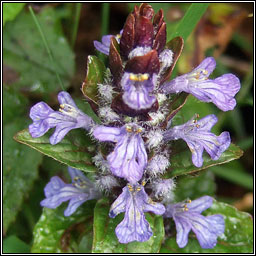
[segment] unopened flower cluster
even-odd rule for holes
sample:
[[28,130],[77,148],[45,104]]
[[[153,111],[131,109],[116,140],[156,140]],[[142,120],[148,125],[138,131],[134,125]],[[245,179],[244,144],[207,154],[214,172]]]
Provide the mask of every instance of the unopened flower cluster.
[[[63,91],[58,94],[60,109],[56,112],[44,102],[38,103],[31,108],[30,116],[34,122],[28,127],[32,137],[39,137],[43,135],[51,128],[56,128],[50,139],[50,143],[54,145],[60,142],[70,130],[80,128],[85,129],[98,143],[98,151],[93,160],[98,169],[96,181],[92,182],[80,171],[69,167],[69,172],[72,180],[71,184],[65,184],[59,177],[53,177],[44,189],[46,198],[40,204],[45,207],[55,208],[65,201],[70,201],[63,215],[70,216],[80,205],[88,200],[100,198],[103,194],[110,195],[113,188],[119,187],[121,192],[115,199],[110,209],[109,217],[112,218],[124,211],[124,219],[116,226],[115,233],[120,243],[128,243],[134,241],[145,242],[153,235],[152,230],[145,216],[145,212],[151,212],[174,220],[177,232],[177,243],[179,247],[185,247],[188,241],[188,235],[192,228],[202,248],[213,248],[217,242],[217,237],[223,234],[225,226],[223,215],[202,216],[201,212],[212,206],[213,199],[207,195],[192,201],[188,200],[178,203],[174,202],[174,190],[176,185],[173,179],[163,179],[162,175],[168,172],[168,168],[172,163],[170,158],[171,146],[170,142],[176,140],[184,140],[192,155],[191,161],[197,167],[201,167],[203,163],[203,154],[204,150],[208,153],[212,160],[217,160],[230,144],[230,136],[228,132],[223,132],[218,136],[212,133],[211,129],[218,121],[216,115],[209,115],[199,119],[198,114],[183,124],[172,126],[172,119],[176,113],[170,115],[168,107],[174,95],[183,93],[191,94],[199,100],[205,102],[211,102],[223,111],[232,110],[236,104],[234,97],[240,88],[240,83],[238,78],[232,74],[226,74],[213,80],[209,78],[216,65],[214,58],[210,57],[203,60],[201,64],[189,73],[182,75],[170,81],[170,76],[179,55],[179,50],[168,46],[173,44],[166,44],[166,23],[164,22],[162,10],[155,14],[151,6],[147,4],[142,4],[129,15],[124,26],[119,35],[114,36],[110,35],[102,36],[102,42],[94,41],[95,48],[109,57],[109,72],[106,73],[104,82],[97,85],[98,94],[97,113],[102,122],[100,125],[95,123],[92,118],[80,111],[68,93]],[[182,38],[176,38],[177,42],[182,42]]]

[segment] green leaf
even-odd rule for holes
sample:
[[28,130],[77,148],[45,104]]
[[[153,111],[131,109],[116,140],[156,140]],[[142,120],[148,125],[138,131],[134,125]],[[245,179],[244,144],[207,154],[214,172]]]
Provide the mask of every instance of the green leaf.
[[93,110],[90,105],[85,99],[77,98],[73,98],[78,108],[83,112],[89,116],[97,123],[101,123],[101,120],[100,119]]
[[35,151],[27,147],[16,142],[13,138],[14,134],[25,125],[26,125],[25,118],[20,118],[16,117],[15,121],[4,126],[3,135],[4,140],[3,143],[3,209],[3,216],[4,232],[6,232],[10,224],[14,221],[23,201],[24,197],[28,195],[29,192],[32,187],[34,182],[38,176],[38,167],[42,159],[42,155]]
[[207,3],[192,3],[190,7],[188,9],[181,21],[177,24],[177,26],[172,33],[169,32],[172,32],[168,30],[168,26],[167,28],[168,40],[170,40],[175,37],[180,36],[186,41],[187,38],[194,29],[202,16],[205,12],[209,4]]
[[159,252],[162,241],[164,237],[164,232],[163,221],[162,216],[153,215],[146,213],[145,215],[147,220],[150,224],[153,232],[153,235],[148,241],[140,243],[141,242],[132,242],[127,244],[123,244],[119,243],[116,236],[115,231],[116,226],[121,222],[124,217],[124,214],[120,214],[113,219],[108,216],[109,212],[110,205],[108,199],[102,199],[98,201],[95,207],[94,216],[94,232],[93,247],[92,252],[95,253],[155,253]]
[[82,91],[85,97],[90,100],[94,103],[97,104],[98,98],[98,89],[97,84],[103,82],[104,77],[106,69],[102,61],[95,56],[88,56],[87,65],[87,73],[84,81],[82,87]]
[[18,237],[14,236],[9,236],[3,240],[3,253],[28,253],[30,252],[30,248],[29,245],[28,245],[19,239]]
[[[199,114],[199,119],[211,114],[216,110],[213,106],[213,104],[202,102],[195,98],[193,95],[189,94],[190,95],[187,95],[187,99],[184,105],[179,112],[172,120],[172,126],[179,125],[180,125],[189,120],[196,114]],[[212,131],[216,132],[220,132],[215,129],[214,131],[215,125],[212,129]],[[187,93],[182,93],[178,95],[175,97],[181,96],[184,94],[186,95],[186,94]]]
[[179,248],[176,242],[176,238],[174,237],[167,239],[161,249],[160,253],[253,253],[253,223],[251,215],[247,213],[239,211],[234,207],[224,203],[218,202],[214,200],[213,206],[204,212],[207,215],[220,214],[224,216],[225,222],[225,231],[223,235],[218,238],[218,242],[216,246],[212,249],[202,249],[199,244],[195,236],[190,233],[189,241],[186,247],[182,248]]
[[214,196],[216,190],[216,186],[213,173],[209,171],[203,171],[205,172],[200,172],[199,175],[194,176],[188,175],[190,176],[181,176],[176,180],[177,186],[175,190],[175,201],[180,202],[184,200],[189,199],[193,200],[205,195]]
[[241,34],[239,33],[241,32],[234,32],[232,38],[232,42],[234,43],[242,49],[242,50],[251,54],[253,54],[253,50],[252,43],[248,38]]
[[78,243],[77,252],[80,253],[91,253],[92,249],[93,237],[93,226],[91,221],[88,226],[87,225],[88,230],[82,237],[79,244]]
[[250,92],[253,85],[254,74],[253,73],[253,63],[251,63],[249,69],[244,78],[242,81],[242,84],[241,89],[236,97],[236,98],[239,104],[241,102],[244,100],[248,99],[248,98],[251,94]]
[[180,141],[175,141],[172,148],[174,149],[170,157],[171,165],[166,174],[164,175],[167,177],[173,177],[181,175],[189,174],[200,171],[213,166],[223,164],[239,158],[243,155],[243,151],[238,147],[236,145],[232,144],[230,146],[221,156],[218,160],[212,160],[206,152],[204,152],[203,159],[204,159],[203,166],[198,168],[193,165],[191,158],[191,153],[185,143],[186,142]]
[[[34,234],[34,239],[31,251],[33,253],[47,253],[78,252],[78,248],[81,241],[85,233],[85,236],[90,234],[92,238],[92,229],[93,209],[95,204],[95,200],[92,200],[85,203],[76,210],[71,216],[67,217],[64,216],[64,211],[67,206],[67,203],[62,204],[62,205],[55,209],[44,208],[41,216],[39,220],[34,229],[33,236]],[[91,248],[91,245],[86,246]],[[86,241],[89,242],[89,239]]]
[[14,19],[23,8],[25,4],[26,3],[3,3],[3,26],[5,25],[6,21],[10,21]]
[[39,138],[32,138],[27,128],[26,129],[17,133],[14,138],[19,142],[27,145],[46,155],[51,157],[60,162],[77,169],[87,172],[92,172],[96,171],[96,168],[91,161],[92,153],[95,149],[95,147],[90,139],[85,130],[79,129],[74,130],[69,133],[61,142],[55,145],[51,145],[49,141],[50,134],[49,132],[43,136]]
[[[34,182],[33,187],[29,192],[29,197],[24,200],[21,206],[21,211],[19,211],[15,220],[9,227],[6,236],[14,235],[18,237],[22,240],[27,242],[32,240],[32,233],[35,225],[40,217],[42,213],[42,207],[39,206],[40,201],[45,198],[44,191],[45,186],[53,175],[47,178],[45,174],[42,170],[40,164],[40,177]],[[23,231],[26,230],[26,232]]]
[[20,93],[15,91],[13,87],[9,86],[4,86],[3,89],[3,110],[4,108],[3,115],[3,119],[4,125],[13,121],[18,117],[16,116],[21,116],[26,113],[27,108],[28,104],[28,99]]
[[245,187],[246,189],[253,190],[253,176],[248,174],[241,163],[239,162],[241,161],[231,161],[233,162],[220,166],[222,167],[217,166],[211,167],[211,171],[218,176],[229,181],[239,185]]
[[250,136],[250,137],[242,139],[242,140],[238,142],[238,146],[243,150],[245,151],[252,147],[253,147],[254,140],[253,136]]
[[[14,84],[19,88],[25,88],[31,92],[40,93],[56,92],[61,89],[55,73],[55,69],[48,55],[43,42],[31,15],[27,12],[24,9],[17,18],[13,22],[8,22],[4,28],[3,49],[4,63],[14,69],[19,75],[19,80]],[[54,9],[50,7],[47,7],[42,9],[42,10],[37,16],[48,43],[56,64],[56,68],[66,89],[74,73],[74,69],[75,65],[74,60],[74,55],[63,33],[61,25],[61,21]]]

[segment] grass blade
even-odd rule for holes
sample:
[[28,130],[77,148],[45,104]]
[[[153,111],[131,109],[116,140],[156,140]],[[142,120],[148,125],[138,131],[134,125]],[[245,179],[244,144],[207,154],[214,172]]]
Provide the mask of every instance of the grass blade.
[[71,45],[73,49],[76,41],[77,35],[77,34],[79,23],[81,11],[82,4],[80,3],[76,3],[75,6],[75,18],[72,31],[71,44]]
[[102,8],[102,12],[101,14],[102,18],[101,31],[101,35],[106,35],[108,33],[109,25],[109,14],[110,4],[108,3],[103,3]]
[[188,9],[181,21],[178,23],[176,28],[168,37],[168,41],[177,36],[181,36],[185,42],[187,38],[196,26],[202,16],[205,12],[209,4],[210,3],[192,3],[190,7]]
[[38,20],[31,6],[29,6],[29,10],[33,19],[40,34],[44,44],[47,52],[54,68],[56,76],[58,80],[62,90],[64,91],[64,86],[58,72],[57,73],[56,64],[54,60],[53,55],[50,49],[45,36],[42,30]]
[[253,190],[253,177],[249,174],[245,172],[239,161],[232,161],[234,162],[230,163],[220,166],[215,166],[210,168],[211,171],[216,175],[228,181],[241,186],[247,189],[252,190]]
[[[108,34],[109,28],[109,16],[110,4],[108,3],[104,3],[102,4],[101,15],[101,36],[106,35]],[[100,59],[101,60],[105,63],[106,57],[103,53],[99,52],[98,51],[97,55]]]

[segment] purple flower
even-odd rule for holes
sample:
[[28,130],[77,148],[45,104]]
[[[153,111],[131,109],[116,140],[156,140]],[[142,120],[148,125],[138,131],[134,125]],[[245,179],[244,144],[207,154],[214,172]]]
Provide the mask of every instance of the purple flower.
[[30,118],[34,121],[29,127],[29,131],[32,137],[40,137],[44,135],[50,128],[56,127],[55,131],[50,138],[50,143],[54,145],[60,142],[69,131],[73,129],[79,128],[83,128],[87,130],[91,128],[94,123],[92,119],[77,108],[69,93],[63,91],[58,94],[58,100],[60,104],[60,108],[59,111],[55,111],[44,102],[40,102],[33,106],[30,111]]
[[149,211],[159,215],[161,215],[165,212],[165,208],[162,204],[153,202],[148,196],[145,191],[143,186],[137,184],[133,186],[129,184],[123,188],[123,191],[111,206],[109,215],[112,219],[121,212],[126,212],[123,221],[119,223],[115,230],[118,239],[120,243],[128,243],[133,241],[137,241],[142,242],[146,241],[152,236],[152,232],[151,228],[144,215],[144,213]]
[[110,45],[112,36],[113,37],[115,37],[119,44],[120,40],[120,38],[122,33],[122,29],[120,32],[121,33],[115,36],[113,35],[106,35],[102,36],[102,40],[101,41],[103,42],[96,41],[95,39],[94,44],[94,46],[97,50],[106,55],[109,55]]
[[136,110],[147,109],[151,107],[155,102],[156,98],[152,93],[156,85],[157,81],[157,76],[158,75],[154,74],[150,77],[150,75],[145,73],[146,74],[136,74],[125,72],[121,81],[122,88],[124,91],[122,98],[125,104],[127,105],[131,108]]
[[174,127],[168,130],[164,134],[164,138],[166,141],[171,140],[183,139],[187,144],[189,148],[192,153],[192,160],[193,164],[197,167],[201,167],[203,163],[203,158],[202,156],[204,148],[213,160],[217,160],[221,155],[229,146],[231,141],[230,136],[228,132],[223,132],[218,136],[210,132],[211,128],[216,124],[218,119],[214,114],[206,116],[199,121],[192,119],[186,123],[182,125]]
[[208,77],[212,72],[215,69],[216,63],[213,57],[209,57],[204,59],[202,63],[190,73],[180,76],[169,82],[164,83],[162,86],[162,90],[166,93],[179,93],[183,91],[189,93],[193,95],[200,100],[204,102],[213,102],[220,110],[226,111],[234,109],[237,101],[233,98],[240,89],[240,81],[235,75],[231,74],[225,74],[213,80],[208,79]]
[[108,141],[115,142],[116,144],[114,151],[107,156],[107,161],[108,159],[110,169],[113,174],[119,177],[127,179],[129,182],[133,183],[139,181],[142,177],[144,169],[147,164],[147,155],[144,144],[143,140],[140,134],[142,132],[142,128],[134,124],[129,124],[131,125],[126,125],[120,128],[114,127],[97,126],[93,132],[94,137],[100,141]]
[[69,201],[68,206],[64,212],[64,216],[69,216],[73,214],[80,205],[89,200],[100,198],[100,192],[96,189],[94,185],[89,179],[84,176],[82,172],[74,168],[68,167],[68,170],[72,180],[72,184],[67,184],[63,182],[60,178],[56,176],[52,177],[50,181],[46,186],[44,190],[46,198],[40,202],[41,206],[54,209],[64,202]]
[[176,227],[177,233],[176,240],[179,247],[182,248],[186,246],[188,241],[188,235],[191,229],[195,234],[198,240],[201,247],[205,249],[209,249],[214,247],[217,242],[217,237],[223,234],[225,229],[225,224],[223,216],[218,214],[214,215],[206,216],[201,215],[201,212],[212,206],[213,200],[210,196],[204,196],[193,201],[189,200],[185,203],[183,202],[175,204],[167,205],[166,210],[165,217],[173,217]]

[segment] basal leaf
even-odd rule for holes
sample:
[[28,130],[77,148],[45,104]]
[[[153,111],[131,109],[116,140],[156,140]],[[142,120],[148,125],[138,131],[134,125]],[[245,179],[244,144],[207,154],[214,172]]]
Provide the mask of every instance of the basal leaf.
[[8,237],[3,240],[3,253],[29,253],[30,251],[30,246],[25,243],[17,237],[12,235]]
[[24,197],[29,195],[28,194],[32,187],[34,182],[38,176],[38,167],[42,159],[42,155],[32,149],[18,143],[13,139],[14,134],[23,127],[26,123],[25,119],[17,117],[14,121],[4,126],[3,133],[3,216],[4,232],[6,232],[10,224],[14,221],[23,201]]
[[[49,57],[37,28],[29,12],[23,10],[14,21],[8,22],[4,28],[3,46],[4,64],[5,64],[15,70],[19,75],[19,80],[14,84],[19,88],[25,88],[31,92],[42,93],[60,91],[60,86],[56,77],[55,69]],[[52,7],[45,7],[37,16],[48,43],[56,64],[56,68],[63,82],[65,88],[67,87],[74,73],[74,54],[70,48],[62,30],[60,18],[59,17]]]
[[3,3],[3,26],[5,25],[6,21],[10,21],[14,19],[22,9],[24,7],[25,3]]
[[212,160],[205,151],[203,157],[204,160],[203,165],[203,166],[198,168],[193,165],[191,157],[191,153],[185,143],[186,142],[180,141],[175,141],[172,148],[174,149],[171,154],[170,159],[171,165],[167,172],[165,176],[168,177],[173,177],[186,174],[189,174],[200,171],[213,166],[223,164],[239,158],[243,155],[243,151],[237,146],[231,143],[230,147],[224,152],[218,160]]
[[4,125],[11,122],[17,118],[17,116],[20,116],[26,113],[27,108],[28,104],[28,99],[20,93],[14,90],[15,89],[11,86],[4,86],[3,89],[3,110],[4,108],[3,115],[3,121]]
[[179,248],[176,242],[176,238],[172,237],[167,239],[161,249],[160,253],[223,253],[253,253],[253,223],[251,215],[247,213],[239,211],[234,207],[224,203],[218,202],[214,200],[213,206],[204,212],[207,215],[220,214],[224,216],[225,224],[225,231],[223,235],[218,238],[218,242],[216,246],[212,249],[202,249],[199,244],[194,234],[191,231],[188,244],[183,248]]
[[81,239],[79,245],[78,243],[77,252],[80,253],[91,253],[92,249],[93,237],[93,222],[89,222],[87,227],[88,231],[84,233],[84,234]]
[[44,154],[53,158],[58,161],[74,168],[76,168],[86,172],[94,172],[96,169],[91,160],[92,156],[92,152],[96,149],[95,148],[85,130],[79,129],[74,130],[69,133],[61,142],[55,145],[51,145],[49,141],[50,133],[47,134],[39,138],[32,138],[27,128],[15,135],[15,139],[19,142],[27,145],[35,149]]
[[127,244],[123,244],[119,243],[115,233],[115,229],[118,224],[123,220],[124,214],[120,214],[113,219],[108,216],[109,212],[110,205],[108,199],[102,199],[95,205],[94,218],[94,232],[93,247],[92,252],[95,253],[155,253],[159,252],[162,240],[163,240],[164,234],[163,220],[161,216],[152,215],[147,213],[145,214],[147,220],[150,224],[153,232],[153,235],[148,241],[140,243],[141,242],[132,242]]
[[97,93],[98,95],[98,89],[97,84],[103,82],[104,76],[106,69],[102,61],[95,56],[88,56],[87,65],[87,73],[84,81],[82,87],[82,91],[84,95],[88,100],[94,102],[92,103],[97,104],[98,98]]
[[78,252],[78,247],[84,235],[89,234],[92,236],[92,231],[93,209],[95,204],[95,200],[85,203],[77,209],[75,213],[68,217],[63,216],[64,211],[68,204],[63,204],[56,209],[52,209],[44,208],[41,216],[34,229],[34,239],[31,252],[34,253],[65,253]]

